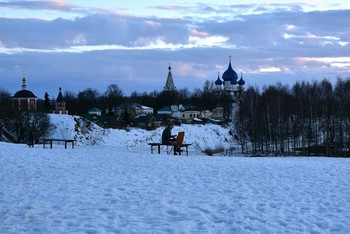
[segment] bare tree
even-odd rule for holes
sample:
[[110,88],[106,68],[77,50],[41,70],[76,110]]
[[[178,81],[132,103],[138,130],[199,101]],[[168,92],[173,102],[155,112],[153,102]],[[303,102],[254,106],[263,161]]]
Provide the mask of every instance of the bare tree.
[[87,113],[89,109],[94,107],[98,105],[100,97],[101,97],[100,93],[95,89],[90,88],[86,88],[85,90],[78,93],[79,110],[78,113],[82,114]]
[[110,109],[115,115],[117,112],[117,105],[122,104],[124,101],[124,95],[122,91],[117,84],[112,84],[108,86],[104,94],[105,95],[106,101],[109,110]]

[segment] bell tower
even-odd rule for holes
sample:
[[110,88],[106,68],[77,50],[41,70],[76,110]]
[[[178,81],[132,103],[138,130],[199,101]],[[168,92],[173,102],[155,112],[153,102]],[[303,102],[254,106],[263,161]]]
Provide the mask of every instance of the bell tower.
[[162,99],[164,103],[163,104],[167,106],[167,105],[171,105],[178,104],[178,92],[174,83],[173,76],[172,77],[171,67],[170,63],[169,63],[167,80],[162,93]]

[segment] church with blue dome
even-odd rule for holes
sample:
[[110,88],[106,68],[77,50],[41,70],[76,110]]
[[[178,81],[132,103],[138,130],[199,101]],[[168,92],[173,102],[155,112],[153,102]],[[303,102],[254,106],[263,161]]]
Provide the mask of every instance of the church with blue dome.
[[233,103],[238,106],[244,90],[245,81],[241,72],[240,79],[235,70],[233,70],[231,63],[231,57],[230,55],[228,67],[222,75],[222,79],[220,79],[220,73],[218,73],[218,77],[214,83],[215,85],[215,89],[218,95],[219,99],[219,105],[221,106],[223,114],[221,115],[226,119],[231,119],[233,114],[231,113],[234,109]]
[[215,82],[216,89],[219,91],[221,90],[221,86],[223,85],[223,89],[228,92],[234,92],[237,90],[242,89],[245,84],[245,82],[243,79],[242,72],[239,80],[237,74],[233,69],[231,63],[231,56],[229,59],[229,64],[227,70],[223,73],[222,78],[222,80],[221,81],[219,74],[217,79]]

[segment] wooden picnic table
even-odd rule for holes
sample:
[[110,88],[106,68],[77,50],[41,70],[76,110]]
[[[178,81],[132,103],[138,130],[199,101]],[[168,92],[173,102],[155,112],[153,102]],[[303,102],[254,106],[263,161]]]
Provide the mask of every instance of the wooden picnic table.
[[70,143],[71,143],[72,147],[73,150],[74,148],[74,142],[77,140],[73,139],[56,139],[50,138],[48,139],[43,139],[43,148],[46,148],[46,144],[49,144],[51,149],[52,147],[52,143],[55,142],[64,142],[65,148],[66,150],[67,148],[67,144]]
[[186,144],[186,143],[171,145],[173,144],[169,144],[153,143],[148,143],[149,146],[150,144],[151,149],[151,153],[152,155],[154,150],[153,147],[157,147],[157,153],[160,154],[161,150],[160,150],[162,145],[166,146],[170,146],[173,147],[174,156],[176,153],[176,147],[177,147],[181,150],[177,153],[179,153],[179,155],[181,155],[181,151],[182,151],[181,148],[185,148],[186,154],[187,157],[188,155],[188,147],[192,144]]

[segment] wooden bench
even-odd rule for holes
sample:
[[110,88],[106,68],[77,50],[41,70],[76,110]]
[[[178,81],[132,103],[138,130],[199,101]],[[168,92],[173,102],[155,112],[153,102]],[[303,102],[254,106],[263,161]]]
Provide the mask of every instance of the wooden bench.
[[[174,142],[174,144],[170,144],[154,143],[149,143],[147,144],[151,146],[151,154],[153,154],[153,147],[157,147],[158,149],[158,154],[160,154],[160,149],[162,144],[163,145],[167,146],[167,148],[168,149],[168,145],[169,146],[173,147],[174,156],[178,152],[180,156],[181,154],[182,148],[185,148],[186,150],[186,154],[188,157],[188,147],[192,144],[187,144],[183,143],[185,132],[179,132]],[[168,150],[166,151],[169,155],[171,151],[169,153]],[[176,151],[176,149],[178,150],[180,151]]]
[[55,142],[64,142],[65,148],[66,150],[67,148],[67,144],[70,143],[71,143],[72,147],[73,150],[74,148],[74,142],[77,140],[73,139],[43,139],[43,148],[47,148],[45,147],[47,143],[48,144],[50,145],[50,148],[52,148],[52,143]]
[[161,151],[160,149],[162,145],[167,147],[169,146],[173,147],[174,156],[176,153],[176,148],[177,146],[179,150],[180,148],[179,155],[181,155],[182,148],[185,148],[186,156],[188,156],[188,147],[192,144],[185,144],[185,143],[174,145],[167,144],[155,143],[148,143],[149,146],[150,144],[151,149],[151,153],[152,155],[154,150],[153,147],[157,147],[157,152],[159,155]]

